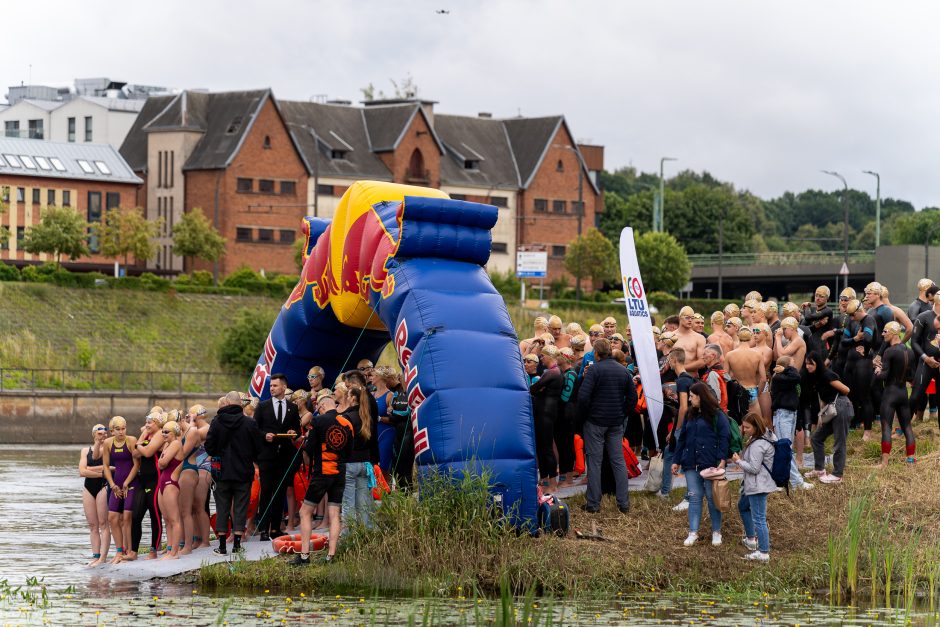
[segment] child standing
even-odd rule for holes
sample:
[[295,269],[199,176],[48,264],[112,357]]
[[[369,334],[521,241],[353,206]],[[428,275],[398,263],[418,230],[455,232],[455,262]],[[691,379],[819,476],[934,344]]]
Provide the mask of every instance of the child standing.
[[775,449],[773,442],[777,438],[771,431],[764,431],[762,418],[754,413],[748,413],[744,418],[742,424],[742,433],[747,442],[741,455],[734,454],[733,459],[743,471],[744,475],[738,507],[745,532],[744,544],[751,551],[745,559],[766,562],[770,560],[769,550],[770,546],[766,512],[768,494],[775,491],[777,487],[771,475]]

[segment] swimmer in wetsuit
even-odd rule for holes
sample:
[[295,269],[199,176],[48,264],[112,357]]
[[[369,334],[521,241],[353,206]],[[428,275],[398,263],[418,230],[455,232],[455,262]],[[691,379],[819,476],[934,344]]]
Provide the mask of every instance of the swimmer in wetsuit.
[[111,490],[108,502],[108,518],[111,529],[111,534],[115,542],[116,554],[110,563],[117,564],[126,558],[131,539],[131,524],[133,505],[139,485],[137,478],[139,467],[139,459],[134,456],[133,452],[137,439],[126,434],[126,420],[120,416],[114,416],[108,424],[113,436],[104,441],[102,448],[103,452],[102,463],[104,477]]
[[872,359],[877,324],[873,316],[866,312],[859,300],[851,300],[846,306],[846,312],[850,319],[842,335],[841,343],[847,347],[844,378],[848,383],[851,391],[849,396],[854,408],[856,421],[862,422],[864,426],[863,441],[870,441],[874,414],[873,401],[871,391],[874,373]]
[[103,447],[108,434],[107,427],[98,423],[92,428],[93,444],[82,449],[80,456],[79,473],[84,479],[84,484],[82,497],[84,511],[89,530],[92,553],[92,559],[86,566],[98,566],[106,561],[110,546],[110,531],[108,521],[108,495],[102,467]]
[[158,557],[162,535],[162,519],[157,503],[157,486],[159,471],[157,464],[157,458],[164,444],[164,439],[161,432],[166,416],[161,406],[153,406],[147,416],[135,451],[140,463],[138,478],[141,485],[134,504],[131,533],[132,538],[130,556],[136,556],[142,539],[142,526],[144,518],[149,512],[151,532],[150,551],[145,559],[154,559]]
[[881,441],[882,459],[878,467],[885,468],[890,458],[893,417],[895,413],[905,436],[907,463],[915,463],[916,444],[911,422],[911,411],[907,393],[907,383],[911,378],[912,369],[916,363],[913,351],[900,342],[904,332],[903,328],[897,321],[891,321],[886,324],[883,333],[884,340],[889,346],[883,353],[880,367],[875,368],[876,379],[884,384],[880,413],[882,428],[882,437]]
[[164,448],[157,463],[161,469],[157,491],[159,504],[166,525],[167,545],[167,553],[160,559],[178,559],[182,535],[182,529],[179,505],[179,476],[178,471],[183,461],[177,458],[182,448],[182,444],[180,440],[181,428],[178,422],[170,421],[165,423],[161,431],[165,441]]

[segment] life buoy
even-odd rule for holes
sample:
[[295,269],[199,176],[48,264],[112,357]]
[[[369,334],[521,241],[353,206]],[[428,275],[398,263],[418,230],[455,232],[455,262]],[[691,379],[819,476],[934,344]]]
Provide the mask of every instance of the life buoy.
[[[274,551],[280,554],[297,553],[301,551],[301,534],[295,534],[293,535],[286,535],[275,538],[271,540]],[[310,539],[310,551],[322,550],[327,544],[328,540],[327,536],[319,534],[311,534]]]
[[574,438],[574,444],[575,458],[574,471],[578,474],[584,474],[586,469],[585,463],[583,438],[579,435],[575,433]]

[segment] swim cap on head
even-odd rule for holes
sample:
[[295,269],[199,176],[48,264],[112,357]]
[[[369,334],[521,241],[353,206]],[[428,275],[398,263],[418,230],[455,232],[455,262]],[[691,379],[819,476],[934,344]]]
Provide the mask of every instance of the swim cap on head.
[[572,336],[578,335],[583,333],[583,330],[580,324],[576,322],[571,322],[566,326],[565,331],[568,334]]
[[624,342],[624,337],[619,333],[615,333],[611,335],[610,340],[619,340],[620,342]]
[[324,388],[319,391],[316,398],[317,402],[321,401],[323,398],[332,396],[332,392],[328,389]]
[[824,285],[820,285],[815,291],[815,295],[822,296],[828,300],[831,293],[829,288]]
[[539,362],[539,358],[537,355],[533,354],[529,354],[525,356],[524,361],[532,363],[537,363]]
[[676,343],[677,339],[676,333],[671,331],[661,333],[660,339],[663,343],[667,344],[671,347]]
[[740,341],[750,341],[752,338],[752,333],[750,328],[745,327],[738,330],[737,336]]
[[876,281],[870,283],[865,287],[864,292],[865,294],[874,293],[880,295],[882,288],[881,284]]
[[756,311],[758,308],[758,301],[753,299],[749,299],[744,302],[743,307],[752,311]]
[[564,348],[560,349],[559,355],[568,361],[572,362],[576,359],[573,351],[569,346]]
[[606,325],[611,324],[616,325],[617,323],[616,319],[613,317],[606,317],[602,322],[603,325]]
[[660,327],[654,326],[652,327],[651,327],[653,335],[657,336],[661,336],[661,331]]
[[884,328],[883,333],[887,335],[894,335],[900,337],[902,334],[902,326],[896,321],[891,321],[886,324]]
[[847,298],[850,300],[856,299],[857,297],[856,291],[852,287],[844,288],[840,294],[840,298]]
[[559,349],[553,345],[548,345],[541,350],[543,355],[553,359],[557,358],[559,353]]
[[761,306],[765,316],[770,314],[772,312],[779,312],[779,306],[777,302],[773,301],[766,301]]
[[926,278],[922,278],[917,283],[917,289],[920,291],[925,291],[930,288],[933,283],[932,279]]
[[537,337],[543,340],[546,344],[546,345],[550,344],[554,344],[554,337],[549,333],[545,333]]
[[732,324],[738,327],[742,327],[743,325],[743,321],[738,317],[733,317],[728,320],[726,324]]
[[763,298],[761,294],[756,291],[750,291],[745,297],[745,301],[753,300],[757,302],[762,302]]
[[594,324],[589,327],[589,331],[592,332],[603,332],[603,328],[601,324]]
[[92,429],[92,433],[93,437],[98,431],[107,431],[107,429],[104,425],[99,423],[99,424],[94,425]]
[[120,416],[114,416],[109,422],[109,429],[113,429],[117,427],[126,427],[126,421],[124,417]]
[[693,316],[695,312],[690,306],[683,306],[679,312],[679,317]]
[[884,284],[881,289],[881,293],[882,299],[886,299],[889,298],[890,294],[889,290],[886,285],[885,287]]
[[933,299],[935,305],[940,305],[940,291],[939,291],[934,295]]
[[846,313],[850,314],[850,315],[854,314],[861,308],[861,304],[859,300],[855,299],[850,300],[846,306]]
[[541,316],[537,316],[534,320],[533,324],[536,329],[541,328],[546,328],[548,325],[548,321],[545,317]]
[[796,319],[792,317],[785,317],[781,322],[781,328],[798,329],[798,323]]
[[723,308],[723,313],[729,317],[740,317],[740,308],[735,303],[730,303]]
[[163,429],[172,432],[178,437],[181,433],[181,428],[179,424],[175,421],[169,421],[163,425]]
[[693,319],[698,320],[704,322],[705,319],[703,315],[699,313],[695,313],[694,315],[693,313]]
[[586,343],[586,337],[582,334],[576,335],[571,338],[570,343],[571,347],[578,347],[583,348]]
[[788,302],[783,304],[782,310],[784,318],[785,317],[797,318],[799,316],[800,312],[799,306],[792,302]]
[[723,325],[724,321],[724,316],[723,312],[719,311],[715,311],[710,317],[710,321],[713,326]]

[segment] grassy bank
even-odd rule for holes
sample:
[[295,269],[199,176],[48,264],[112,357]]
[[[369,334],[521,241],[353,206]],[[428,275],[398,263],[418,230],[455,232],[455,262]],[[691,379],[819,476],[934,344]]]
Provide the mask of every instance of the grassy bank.
[[[773,560],[768,566],[742,561],[745,551],[739,540],[743,532],[736,508],[724,516],[724,545],[713,548],[707,540],[690,549],[681,546],[687,532],[687,516],[669,509],[683,494],[677,489],[668,504],[651,495],[633,493],[631,514],[621,516],[612,502],[605,500],[600,514],[591,516],[577,509],[584,497],[570,498],[573,528],[588,531],[596,524],[610,542],[593,542],[566,538],[521,536],[486,514],[486,499],[477,482],[466,482],[454,490],[434,484],[420,502],[408,495],[392,495],[377,513],[373,531],[358,529],[342,544],[338,561],[328,567],[291,568],[281,559],[202,568],[200,585],[244,589],[273,588],[330,594],[343,591],[440,595],[499,594],[502,579],[516,595],[529,591],[555,596],[589,596],[661,590],[726,594],[763,592],[804,596],[809,592],[831,592],[833,600],[849,601],[869,597],[903,607],[915,596],[933,600],[940,585],[940,503],[935,496],[935,487],[940,481],[940,454],[934,450],[938,435],[936,424],[917,425],[921,457],[913,468],[901,462],[900,452],[886,471],[872,469],[880,453],[877,443],[862,443],[859,433],[852,433],[846,481],[838,486],[818,485],[815,491],[772,494],[768,508]],[[707,537],[708,520],[701,525]]]

